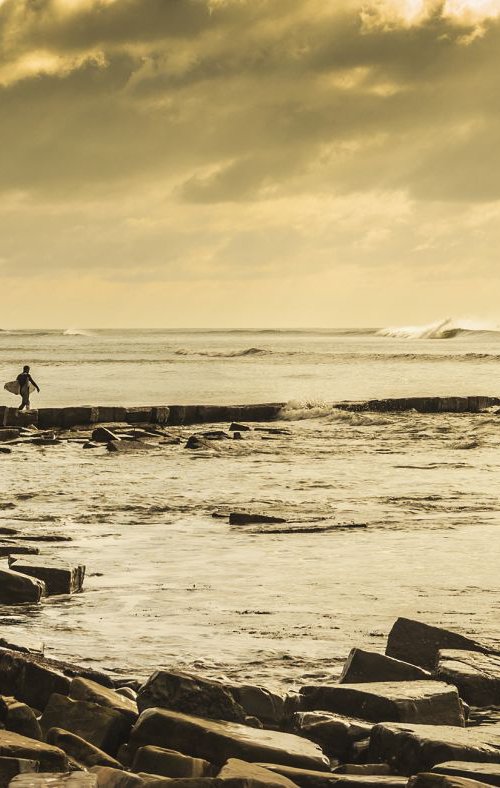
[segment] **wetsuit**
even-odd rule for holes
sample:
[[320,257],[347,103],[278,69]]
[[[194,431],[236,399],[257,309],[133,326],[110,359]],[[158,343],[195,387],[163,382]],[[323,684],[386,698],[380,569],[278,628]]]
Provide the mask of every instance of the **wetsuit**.
[[23,372],[18,375],[16,380],[19,384],[20,388],[20,394],[22,398],[22,402],[19,408],[20,411],[25,408],[30,409],[30,402],[29,395],[30,397],[29,385],[30,383],[36,387],[34,388],[38,388],[34,381],[29,373]]

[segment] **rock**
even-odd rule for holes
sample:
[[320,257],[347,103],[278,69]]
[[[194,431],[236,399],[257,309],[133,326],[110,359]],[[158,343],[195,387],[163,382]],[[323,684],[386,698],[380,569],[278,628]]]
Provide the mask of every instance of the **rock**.
[[10,781],[19,774],[35,772],[38,770],[39,765],[38,761],[21,758],[5,757],[0,757],[0,788],[4,788],[9,785]]
[[104,427],[100,426],[93,430],[91,438],[93,442],[102,443],[107,443],[111,441],[115,441],[119,439],[115,433],[108,429]]
[[483,726],[465,729],[449,726],[387,723],[374,726],[370,739],[370,757],[376,761],[385,761],[397,772],[408,775],[432,769],[436,764],[452,760],[500,763],[500,726]]
[[126,408],[125,417],[125,421],[130,424],[145,423],[153,423],[153,408],[148,406],[145,407],[132,407]]
[[13,604],[38,603],[45,594],[45,586],[43,582],[23,574],[7,569],[0,569],[0,603],[5,604]]
[[386,650],[386,655],[414,664],[429,670],[435,670],[439,651],[445,649],[457,649],[487,653],[491,651],[486,646],[459,634],[437,627],[431,626],[421,622],[399,617],[393,626],[389,635]]
[[450,762],[441,763],[433,767],[432,772],[439,774],[473,779],[489,785],[500,786],[500,764],[460,761],[448,761]]
[[28,440],[32,445],[43,446],[52,446],[59,445],[62,443],[61,439],[53,437],[54,438],[40,437],[35,437]]
[[374,724],[358,719],[328,712],[314,711],[312,712],[299,712],[294,714],[292,718],[292,730],[299,735],[303,736],[318,744],[328,757],[346,759],[353,744],[369,737]]
[[257,782],[264,785],[271,785],[282,786],[282,788],[297,788],[296,784],[287,777],[272,771],[263,766],[233,758],[228,760],[219,773],[219,777],[223,779],[246,779]]
[[388,765],[383,763],[377,764],[353,764],[345,763],[336,767],[332,771],[336,774],[340,774],[382,776],[386,776],[391,775],[391,771]]
[[20,430],[12,428],[8,429],[0,428],[0,442],[4,442],[14,440],[20,436]]
[[35,708],[43,710],[50,696],[55,692],[62,694],[68,694],[71,680],[65,676],[58,670],[43,662],[43,660],[36,661],[32,656],[14,651],[10,649],[0,649],[0,692],[6,694],[13,694],[15,698]]
[[232,422],[229,428],[229,431],[234,432],[245,432],[253,430],[250,426],[242,424],[236,422]]
[[275,772],[289,779],[302,788],[343,788],[406,788],[407,780],[400,776],[362,775],[341,774],[302,769],[268,763],[259,763],[258,765]]
[[447,682],[456,686],[461,697],[469,704],[475,706],[483,706],[500,705],[500,656],[491,654],[460,650],[446,650],[439,651],[438,663],[435,676],[439,680]]
[[124,697],[128,698],[130,700],[134,701],[137,706],[137,692],[132,687],[126,686],[116,688],[116,692]]
[[305,710],[326,710],[375,722],[387,721],[425,723],[437,725],[465,726],[463,710],[456,688],[440,682],[432,681],[397,681],[354,684],[324,685],[302,687],[300,694],[300,707]]
[[279,726],[282,722],[284,718],[284,697],[268,690],[264,688],[252,685],[227,685],[226,687],[231,693],[236,701],[243,709],[246,715],[255,717],[267,726]]
[[157,708],[143,712],[131,733],[129,744],[132,753],[143,745],[152,745],[174,749],[196,758],[202,758],[221,765],[230,758],[238,758],[251,761],[267,761],[320,770],[327,770],[330,766],[328,760],[317,746],[306,740],[294,735],[252,728],[236,723],[207,720]]
[[72,680],[69,695],[70,699],[96,703],[101,706],[109,708],[121,714],[128,722],[130,727],[136,722],[139,713],[136,701],[125,697],[114,690],[104,687],[96,682],[85,678],[78,677]]
[[106,444],[106,448],[111,452],[128,453],[151,450],[152,446],[144,441],[134,439],[125,441],[120,439],[116,441],[111,441]]
[[229,523],[232,525],[260,524],[264,524],[266,523],[273,524],[286,523],[285,519],[280,517],[262,514],[243,512],[231,512],[229,515]]
[[427,680],[431,678],[431,674],[420,667],[375,652],[366,651],[358,648],[352,649],[346,662],[341,676],[339,680],[340,683],[351,683],[402,681]]
[[97,784],[98,788],[139,788],[147,783],[137,775],[127,773],[122,770],[113,769],[109,767],[95,766],[90,769],[90,774],[94,775],[97,779]]
[[151,746],[139,747],[135,755],[132,768],[133,772],[145,772],[167,777],[179,777],[196,778],[212,775],[212,768],[209,762],[200,758],[192,758],[174,750]]
[[63,774],[57,773],[23,774],[19,775],[12,780],[10,785],[20,788],[63,788],[67,785],[71,788],[97,788],[97,779],[95,775],[77,771],[74,771]]
[[65,772],[68,768],[67,758],[64,752],[53,746],[6,730],[0,730],[0,757],[19,758],[36,761],[39,763],[41,771],[46,771]]
[[11,454],[12,452],[13,451],[9,448],[5,446],[0,446],[0,453],[3,454]]
[[12,570],[38,579],[44,582],[47,595],[69,594],[81,592],[86,569],[84,565],[72,565],[61,560],[43,557],[36,559],[16,559],[9,563]]
[[408,788],[485,788],[485,784],[472,779],[463,778],[459,776],[444,775],[431,773],[424,773],[412,777],[408,782]]
[[36,426],[38,422],[38,411],[35,409],[20,411],[16,408],[8,407],[5,410],[3,421],[1,423],[7,427],[17,427],[24,428]]
[[[13,542],[5,542],[0,544],[0,557],[7,557],[11,555],[39,555],[39,549],[35,547],[17,544]],[[0,584],[0,597],[2,592],[2,584]]]
[[5,729],[39,741],[43,738],[40,726],[32,709],[27,705],[19,701],[12,697],[0,696],[0,721]]
[[216,447],[213,446],[211,441],[199,435],[191,435],[188,439],[185,445],[186,450],[187,449],[193,450],[206,449],[212,450]]
[[39,723],[46,734],[50,728],[59,727],[75,734],[110,755],[115,756],[120,745],[126,741],[130,728],[130,724],[120,712],[94,703],[76,700],[55,693],[50,697]]
[[54,727],[48,730],[46,738],[47,742],[57,747],[65,752],[67,756],[81,768],[89,769],[94,766],[107,766],[117,769],[122,769],[122,765],[116,760],[103,751],[88,742],[82,738],[63,729]]
[[162,708],[211,719],[243,722],[246,715],[244,709],[235,700],[231,691],[218,682],[181,672],[160,670],[155,672],[139,690],[137,701],[139,711],[154,707]]
[[86,441],[82,446],[83,449],[93,449],[100,448],[101,444],[92,442],[93,441]]
[[222,430],[213,430],[211,431],[207,431],[202,433],[202,437],[207,440],[230,440],[231,436],[226,432]]

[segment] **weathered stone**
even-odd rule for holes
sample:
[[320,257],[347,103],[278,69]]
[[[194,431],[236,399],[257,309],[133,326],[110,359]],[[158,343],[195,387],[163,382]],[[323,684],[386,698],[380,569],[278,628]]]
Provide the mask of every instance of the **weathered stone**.
[[465,729],[449,726],[388,723],[374,726],[370,739],[370,755],[373,760],[387,761],[396,772],[409,775],[432,769],[436,764],[451,760],[500,763],[500,726],[483,726]]
[[152,445],[143,441],[134,439],[130,440],[121,440],[111,441],[106,444],[106,448],[111,452],[126,453],[131,453],[150,450]]
[[116,688],[116,692],[126,698],[135,702],[137,707],[137,691],[132,688],[133,687],[127,686]]
[[188,756],[174,750],[151,746],[139,747],[135,755],[132,768],[133,772],[145,772],[167,777],[181,777],[194,778],[212,775],[212,766],[207,760]]
[[20,436],[20,430],[12,428],[8,429],[0,428],[0,442],[4,442],[14,440]]
[[456,688],[437,681],[397,681],[395,682],[376,682],[372,683],[307,686],[300,689],[301,708],[305,710],[326,710],[375,722],[390,721],[465,726],[463,710]]
[[332,769],[333,773],[338,774],[343,774],[373,776],[387,776],[392,774],[389,766],[383,763],[371,764],[358,764],[344,763]]
[[35,409],[20,411],[16,408],[6,407],[3,420],[1,423],[8,427],[30,427],[38,424],[38,411]]
[[272,692],[265,688],[252,685],[226,685],[226,687],[231,693],[236,701],[243,709],[246,715],[255,717],[266,725],[271,726],[275,726],[280,725],[284,717],[284,698],[276,693]]
[[276,524],[285,523],[286,519],[276,516],[257,513],[241,512],[230,512],[229,517],[229,523],[232,525],[261,524]]
[[9,569],[2,569],[0,571],[0,603],[5,604],[11,604],[38,603],[45,594],[45,586],[43,582],[34,578],[13,571]]
[[144,745],[154,745],[167,748],[172,748],[196,758],[203,758],[217,764],[221,764],[232,757],[252,761],[267,761],[292,765],[300,767],[327,770],[329,766],[328,760],[316,745],[298,736],[253,728],[236,723],[207,720],[161,709],[149,709],[142,713],[132,731],[129,743],[132,752]]
[[94,774],[97,779],[98,788],[139,788],[145,785],[145,781],[140,776],[124,772],[124,771],[101,766],[95,766],[90,769],[90,774]]
[[130,424],[145,423],[152,423],[153,419],[153,408],[150,406],[141,407],[130,407],[126,408],[125,421]]
[[447,650],[439,651],[437,671],[435,675],[438,679],[455,685],[461,697],[469,704],[475,706],[483,706],[500,705],[500,656],[496,655],[462,650]]
[[480,782],[499,787],[500,785],[500,764],[459,761],[448,761],[450,762],[440,763],[433,767],[432,772],[444,775],[462,777],[480,781]]
[[52,437],[45,437],[41,436],[39,437],[34,437],[28,440],[32,445],[41,446],[54,446],[59,445],[63,442],[60,438]]
[[282,786],[282,788],[297,788],[296,784],[287,777],[285,777],[277,772],[272,771],[263,766],[238,759],[229,759],[220,771],[218,776],[223,779],[246,779],[258,782],[265,785],[273,785]]
[[122,406],[98,406],[98,423],[104,423],[109,425],[116,424],[123,424],[126,420],[126,408]]
[[232,422],[229,428],[229,431],[234,432],[247,432],[253,430],[250,426],[235,422]]
[[118,761],[107,754],[84,739],[63,729],[54,727],[48,730],[46,737],[47,743],[51,744],[64,751],[71,760],[83,768],[90,768],[94,766],[107,766],[120,770],[122,766]]
[[435,670],[439,651],[443,649],[456,649],[489,653],[487,646],[464,636],[438,627],[431,626],[421,622],[403,618],[398,618],[389,634],[387,643],[386,654],[391,657],[412,663],[429,670]]
[[65,753],[57,748],[43,742],[26,737],[16,733],[5,730],[0,730],[0,757],[19,758],[33,760],[39,762],[41,771],[50,771],[63,772],[67,770],[68,764]]
[[111,441],[115,441],[119,439],[115,433],[103,426],[99,426],[94,429],[91,437],[93,442],[102,443],[107,443]]
[[259,765],[286,777],[302,788],[346,788],[405,788],[407,780],[400,776],[345,774],[341,774],[302,769],[268,763],[259,763]]
[[35,559],[21,559],[17,558],[9,563],[12,570],[38,579],[44,582],[47,595],[69,594],[81,592],[85,573],[85,565],[72,565],[57,559],[44,557]]
[[318,744],[329,757],[345,759],[354,743],[366,739],[370,734],[374,724],[366,721],[329,712],[314,711],[312,712],[299,712],[294,714],[292,718],[292,728],[294,732]]
[[5,729],[27,737],[31,739],[42,740],[42,732],[40,726],[32,709],[26,704],[19,701],[12,697],[0,696],[0,721]]
[[351,684],[370,682],[381,682],[427,680],[431,678],[431,674],[423,669],[410,663],[395,659],[379,653],[366,651],[358,648],[353,648],[344,666],[339,682]]
[[139,711],[154,707],[163,708],[212,719],[243,722],[246,715],[244,710],[235,700],[231,691],[218,682],[181,672],[160,670],[155,672],[139,690],[137,701]]
[[36,661],[30,655],[3,648],[0,651],[0,692],[6,694],[13,694],[15,698],[35,708],[43,710],[50,696],[55,692],[66,695],[69,691],[71,681],[59,671],[41,660]]
[[12,453],[12,449],[6,446],[0,446],[0,453],[3,454],[10,454]]
[[115,756],[119,747],[127,738],[130,728],[130,723],[119,711],[90,702],[74,700],[55,693],[50,697],[40,721],[42,729],[46,734],[50,728],[59,727],[77,735],[110,755]]
[[[39,549],[32,546],[20,545],[13,542],[2,542],[0,545],[0,557],[7,557],[11,555],[39,555]],[[2,585],[0,582],[0,596],[2,592]]]
[[8,757],[0,757],[0,788],[6,788],[12,779],[19,774],[35,772],[38,770],[39,765],[38,761],[29,759]]
[[185,449],[196,450],[214,450],[215,448],[212,441],[209,440],[200,435],[190,435],[185,445]]
[[485,788],[486,784],[473,779],[469,779],[458,776],[437,774],[433,773],[424,773],[412,777],[408,782],[408,788]]
[[57,773],[22,774],[17,776],[11,781],[10,785],[20,788],[63,788],[67,785],[71,788],[97,788],[98,785],[96,776],[84,772],[76,771],[72,771],[64,774]]
[[104,687],[98,683],[85,678],[78,677],[72,680],[69,695],[70,699],[96,703],[104,707],[110,708],[123,715],[125,719],[129,722],[130,726],[134,724],[138,717],[138,707],[136,702],[125,697],[112,689]]

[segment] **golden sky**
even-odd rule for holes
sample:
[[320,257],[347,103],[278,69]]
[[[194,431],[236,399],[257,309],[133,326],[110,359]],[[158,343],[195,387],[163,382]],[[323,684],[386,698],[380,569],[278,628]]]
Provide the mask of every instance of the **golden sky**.
[[449,316],[500,320],[500,181],[498,164],[500,131],[500,0],[128,0],[0,0],[0,286],[3,294],[0,327],[208,326],[375,326],[428,322]]

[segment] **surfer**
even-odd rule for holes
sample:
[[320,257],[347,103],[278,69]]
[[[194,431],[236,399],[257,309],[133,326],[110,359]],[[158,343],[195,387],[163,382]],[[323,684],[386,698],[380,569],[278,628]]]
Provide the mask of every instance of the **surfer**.
[[19,410],[28,409],[30,408],[30,385],[34,387],[40,393],[40,388],[30,375],[30,367],[26,364],[23,368],[23,372],[18,375],[16,379],[19,385],[19,392],[22,398],[22,401]]

